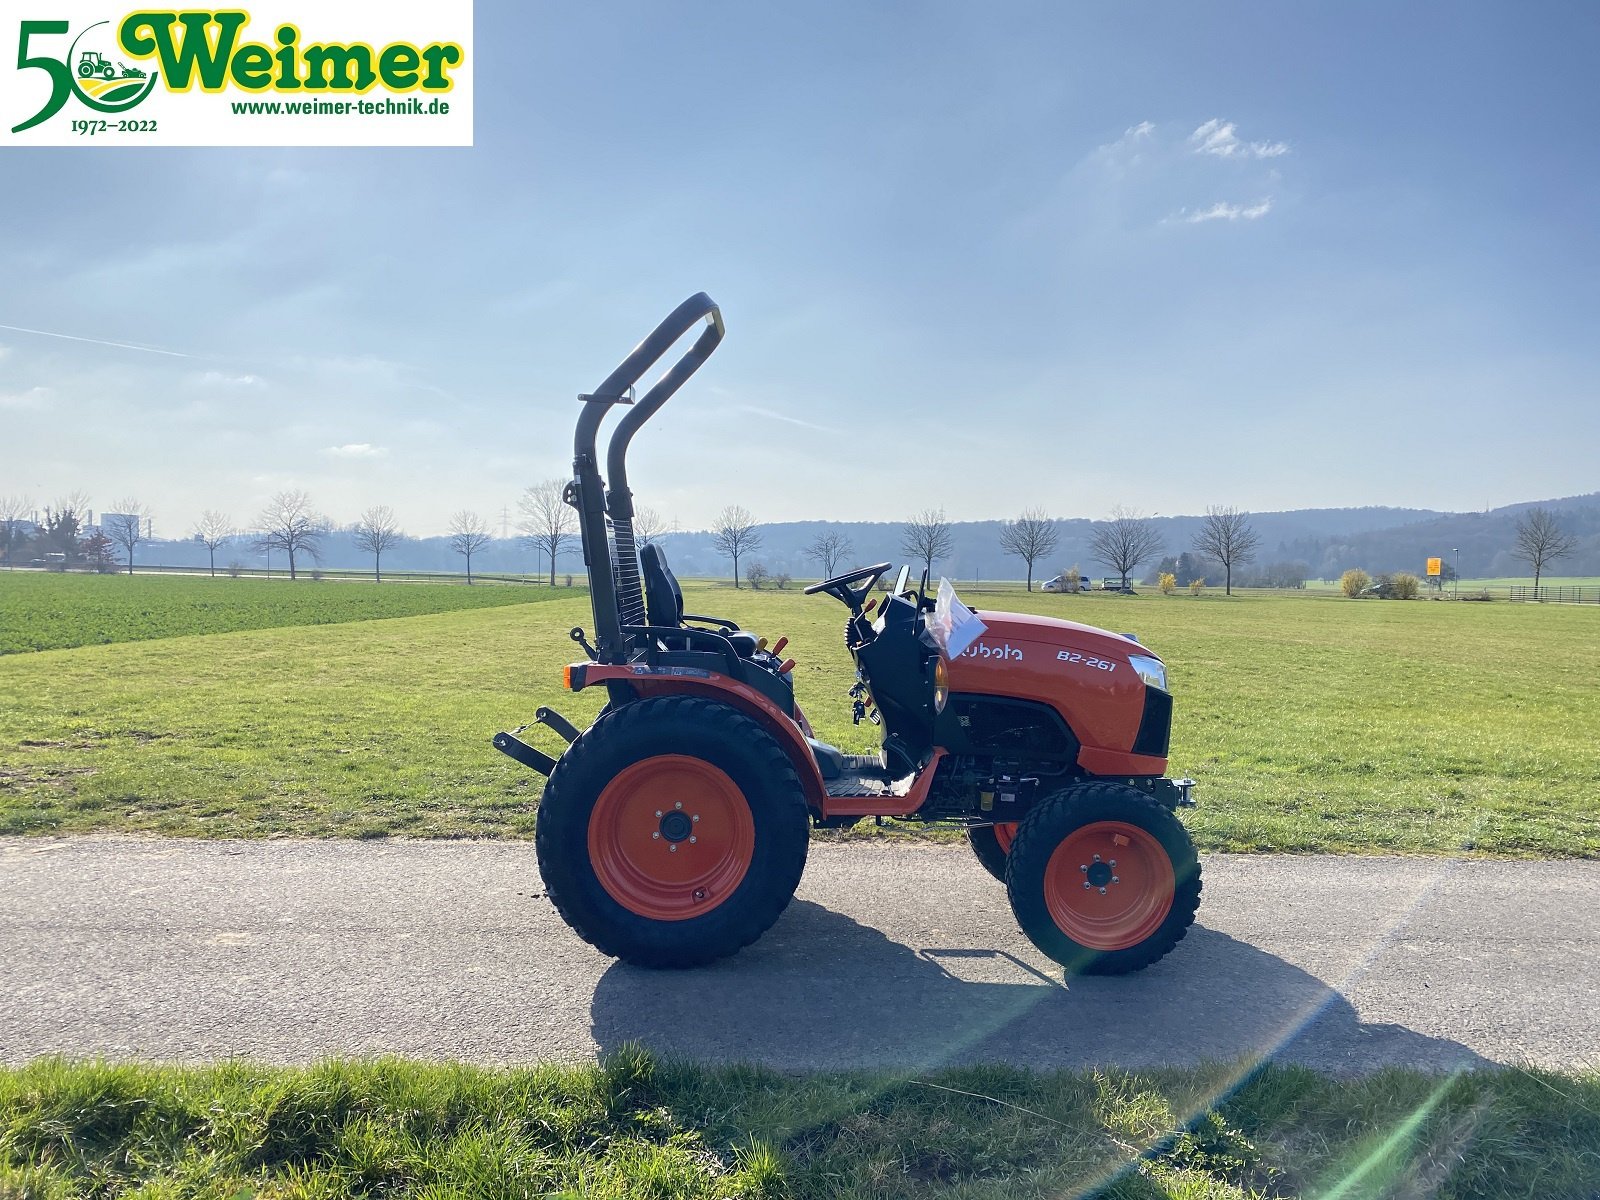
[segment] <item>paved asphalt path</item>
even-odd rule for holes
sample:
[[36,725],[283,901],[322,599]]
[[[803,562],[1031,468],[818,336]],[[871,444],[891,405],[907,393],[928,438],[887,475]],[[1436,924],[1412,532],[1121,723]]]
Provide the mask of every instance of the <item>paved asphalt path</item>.
[[707,1060],[755,1060],[783,1068],[922,1067],[980,1059],[1043,1066],[1179,1064],[1270,1055],[1341,1072],[1398,1064],[1440,1069],[1489,1061],[1572,1066],[1600,1062],[1600,863],[1210,856],[1199,923],[1175,954],[1134,977],[1067,981],[1020,936],[1002,892],[961,846],[816,845],[796,902],[761,942],[715,967],[677,974],[639,970],[604,959],[568,932],[543,896],[531,843],[270,841],[242,842],[86,838],[64,840],[0,839],[0,1061],[16,1063],[47,1052],[199,1060],[241,1055],[280,1061],[385,1053],[494,1062],[581,1061],[631,1038],[669,1054]]

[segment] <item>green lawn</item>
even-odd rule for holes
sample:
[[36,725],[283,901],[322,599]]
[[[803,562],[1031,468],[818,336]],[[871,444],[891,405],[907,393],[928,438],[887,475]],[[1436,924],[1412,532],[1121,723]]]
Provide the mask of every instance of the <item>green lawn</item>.
[[573,595],[570,591],[521,585],[417,586],[402,584],[342,586],[301,581],[146,575],[106,575],[0,572],[0,655],[14,653],[252,629],[340,623],[524,603]]
[[[1466,580],[1461,581],[1461,588],[1485,588],[1504,589],[1514,585],[1532,586],[1534,582],[1532,575],[1520,577],[1500,577]],[[1578,577],[1556,576],[1547,574],[1541,577],[1540,585],[1554,587],[1571,587],[1575,586],[1592,587],[1600,586],[1600,576]],[[1446,584],[1446,592],[1453,586]]]
[[[558,591],[549,601],[374,622],[257,630],[0,657],[0,833],[143,830],[186,835],[529,836],[541,779],[490,749],[489,736],[530,719],[537,704],[554,704],[583,724],[600,705],[600,693],[562,693],[559,667],[576,656],[567,628],[590,623],[586,599]],[[1198,779],[1200,808],[1184,817],[1203,847],[1214,849],[1570,855],[1600,855],[1594,798],[1600,779],[1600,608],[1346,600],[1320,595],[1056,596],[1007,591],[991,601],[1135,632],[1168,660],[1177,701],[1171,771]],[[839,641],[843,610],[828,598],[690,585],[687,605],[791,641],[799,699],[822,737],[851,750],[867,750],[875,731],[848,721],[849,661]],[[417,589],[475,595],[479,589]]]
[[727,1198],[993,1200],[1095,1196],[1120,1200],[1238,1200],[1277,1197],[1588,1200],[1600,1192],[1600,1076],[1484,1070],[1447,1078],[1392,1071],[1361,1079],[1333,1079],[1299,1068],[1266,1066],[1237,1087],[1228,1068],[1157,1072],[1038,1073],[978,1066],[913,1077],[864,1074],[796,1076],[740,1067],[701,1069],[662,1063],[627,1047],[596,1067],[501,1070],[389,1060],[277,1069],[238,1061],[202,1069],[42,1061],[0,1074],[0,1196],[43,1200],[124,1195],[146,1198],[564,1197],[693,1200]]

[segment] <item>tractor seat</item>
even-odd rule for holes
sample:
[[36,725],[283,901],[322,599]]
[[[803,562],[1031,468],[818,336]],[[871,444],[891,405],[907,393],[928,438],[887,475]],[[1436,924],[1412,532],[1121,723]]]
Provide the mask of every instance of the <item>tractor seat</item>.
[[[684,617],[681,587],[671,570],[663,549],[652,543],[646,543],[639,551],[645,594],[647,616],[650,624],[657,627],[676,628],[682,626]],[[759,643],[756,635],[739,630],[721,631],[741,658],[750,658],[756,651]]]

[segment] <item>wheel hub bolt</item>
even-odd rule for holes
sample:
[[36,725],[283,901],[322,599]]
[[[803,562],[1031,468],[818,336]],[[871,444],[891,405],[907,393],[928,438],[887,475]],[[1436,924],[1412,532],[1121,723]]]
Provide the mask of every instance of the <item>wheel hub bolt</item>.
[[1103,895],[1107,894],[1107,890],[1104,886],[1099,889],[1099,894]]
[[688,839],[690,843],[696,843],[698,837],[691,835],[689,839]]
[[[676,853],[678,847],[676,843],[669,843],[669,852]],[[1104,890],[1102,888],[1102,893]]]
[[694,826],[687,813],[679,810],[670,810],[660,820],[657,832],[660,837],[674,844],[679,843],[690,837]]

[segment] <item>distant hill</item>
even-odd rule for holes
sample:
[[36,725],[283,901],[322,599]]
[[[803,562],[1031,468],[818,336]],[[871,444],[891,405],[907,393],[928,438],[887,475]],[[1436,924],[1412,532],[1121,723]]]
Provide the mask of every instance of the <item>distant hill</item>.
[[[1354,565],[1370,571],[1420,571],[1430,554],[1453,561],[1457,547],[1463,576],[1524,575],[1526,568],[1511,556],[1517,516],[1538,504],[1560,513],[1567,529],[1580,538],[1579,552],[1558,564],[1560,574],[1600,575],[1600,492],[1564,498],[1520,503],[1481,513],[1455,513],[1388,507],[1295,510],[1251,514],[1251,522],[1262,540],[1257,565],[1283,561],[1305,562],[1311,578],[1334,578]],[[902,561],[900,522],[805,522],[763,524],[761,549],[752,557],[773,571],[814,578],[818,568],[804,556],[804,548],[822,530],[842,531],[854,544],[851,562]],[[954,523],[955,551],[938,567],[956,579],[1021,579],[1023,563],[1003,553],[999,545],[1000,521]],[[676,572],[686,576],[725,576],[729,565],[716,553],[710,532],[684,530],[661,538]],[[1039,578],[1076,564],[1088,577],[1111,573],[1089,550],[1093,521],[1065,518],[1058,549],[1036,574]],[[444,536],[407,541],[384,555],[386,570],[460,571],[463,563]],[[545,571],[544,559],[513,539],[497,539],[474,556],[475,571]],[[193,541],[155,541],[139,547],[137,561],[172,566],[205,566],[206,549]],[[1151,518],[1163,537],[1166,554],[1176,555],[1191,548],[1203,520],[1198,514]],[[324,541],[322,565],[343,568],[369,567],[371,558],[356,549],[347,531],[333,533]],[[264,560],[243,542],[218,550],[219,567],[233,560],[259,567]],[[559,560],[558,573],[583,571],[576,545]]]

